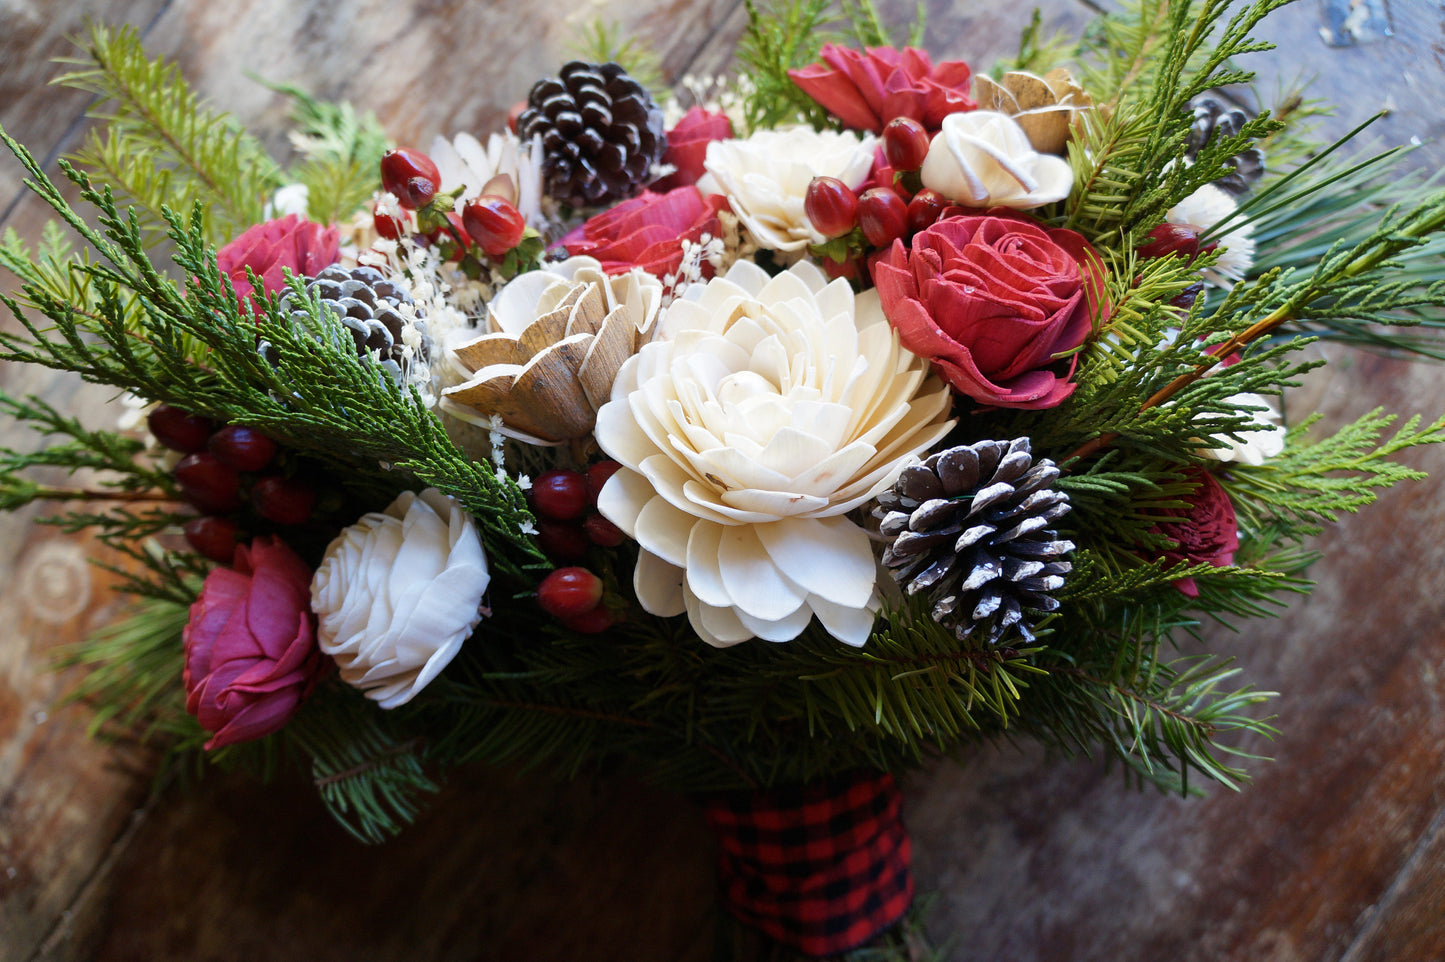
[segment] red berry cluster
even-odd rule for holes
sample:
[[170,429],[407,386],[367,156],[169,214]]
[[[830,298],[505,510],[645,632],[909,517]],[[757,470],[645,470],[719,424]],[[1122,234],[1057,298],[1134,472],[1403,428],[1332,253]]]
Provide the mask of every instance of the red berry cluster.
[[603,485],[621,467],[616,461],[601,461],[590,466],[585,473],[567,469],[548,470],[535,479],[529,492],[529,502],[537,517],[538,541],[543,550],[554,563],[573,563],[584,559],[591,545],[611,548],[621,544],[625,537],[622,531],[596,511],[597,497]]
[[[395,196],[404,209],[415,212],[420,235],[429,243],[440,245],[446,258],[459,261],[466,267],[481,267],[476,255],[478,250],[493,261],[502,262],[523,242],[526,231],[525,219],[512,200],[493,192],[486,192],[465,205],[460,215],[452,209],[457,194],[440,194],[440,172],[430,157],[419,151],[403,147],[388,151],[380,161],[382,187]],[[376,229],[381,236],[399,240],[408,230],[405,222],[374,207],[373,213]]]
[[275,442],[257,430],[238,424],[215,425],[211,420],[162,403],[148,414],[148,428],[162,445],[184,455],[171,471],[182,497],[203,514],[184,525],[185,537],[195,551],[210,560],[228,564],[232,561],[240,530],[237,516],[247,504],[262,519],[278,525],[299,525],[310,519],[317,492],[308,483],[272,469],[279,451]]

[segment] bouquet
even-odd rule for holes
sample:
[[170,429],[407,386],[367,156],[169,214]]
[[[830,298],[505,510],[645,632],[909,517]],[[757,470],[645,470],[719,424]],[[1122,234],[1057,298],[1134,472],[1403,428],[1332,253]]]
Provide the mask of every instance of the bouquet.
[[[534,82],[507,128],[440,138],[426,149],[393,145],[367,115],[293,90],[300,161],[285,171],[145,54],[132,33],[96,28],[71,83],[106,94],[115,74],[147,76],[164,112],[120,108],[66,171],[96,219],[88,222],[18,142],[5,140],[83,250],[53,230],[36,251],[9,237],[0,254],[23,286],[9,304],[25,333],[0,335],[4,358],[69,371],[128,392],[146,427],[106,433],[33,397],[0,404],[54,442],[34,453],[6,452],[4,505],[78,504],[51,519],[120,550],[133,613],[71,656],[92,668],[77,694],[182,758],[266,764],[281,751],[306,758],[326,805],[363,841],[398,833],[450,766],[523,762],[561,771],[627,770],[699,795],[717,836],[720,895],[733,916],[806,955],[831,956],[867,944],[902,920],[915,893],[894,775],[997,735],[1028,735],[1066,753],[1104,750],[1133,778],[1187,793],[1201,780],[1242,781],[1239,740],[1270,729],[1258,692],[1222,658],[1177,649],[1205,622],[1254,618],[1307,588],[1308,537],[1411,472],[1390,456],[1445,437],[1445,425],[1373,413],[1329,436],[1283,419],[1278,399],[1319,361],[1304,348],[1321,338],[1429,353],[1433,342],[1398,329],[1430,321],[1445,299],[1439,260],[1445,201],[1387,184],[1388,158],[1344,163],[1301,129],[1299,108],[1249,115],[1215,91],[1250,78],[1234,65],[1272,1],[1224,17],[1221,3],[1139,3],[1068,46],[1026,36],[1017,61],[986,74],[889,34],[867,2],[830,24],[823,3],[792,2],[750,12],[736,76],[682,101],[649,91],[629,49],[600,34],[600,50]],[[29,474],[46,467],[103,471],[100,489],[42,485]],[[156,151],[158,116],[180,125],[196,150]]]

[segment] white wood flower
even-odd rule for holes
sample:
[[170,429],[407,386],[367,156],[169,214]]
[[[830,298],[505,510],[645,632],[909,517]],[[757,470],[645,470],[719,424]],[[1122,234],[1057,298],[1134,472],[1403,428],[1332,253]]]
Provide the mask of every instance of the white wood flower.
[[473,135],[463,132],[449,140],[439,136],[435,138],[429,155],[437,166],[441,177],[440,192],[448,192],[459,187],[466,188],[456,201],[455,210],[460,213],[465,203],[485,193],[504,196],[516,206],[528,225],[544,231],[549,222],[542,210],[541,166],[543,155],[540,139],[524,145],[513,133],[491,133],[485,148]]
[[697,185],[706,193],[725,194],[732,209],[761,248],[782,251],[799,251],[809,244],[823,244],[828,239],[814,230],[803,209],[809,183],[817,176],[834,176],[855,190],[867,180],[874,158],[875,137],[854,132],[817,131],[800,126],[756,132],[749,138],[717,141],[708,145],[705,164],[708,174]]
[[925,362],[901,347],[873,291],[856,296],[845,281],[830,282],[807,261],[772,278],[745,260],[664,310],[656,339],[621,367],[609,402],[598,413],[596,437],[601,448],[624,466],[605,486],[598,501],[599,511],[638,541],[642,549],[633,581],[642,607],[659,616],[687,613],[693,630],[707,643],[724,647],[755,636],[772,641],[792,640],[816,617],[833,636],[853,646],[866,642],[878,604],[875,563],[868,535],[844,514],[872,499],[950,428],[950,390],[929,374]]
[[1010,116],[994,111],[978,110],[948,115],[931,142],[920,174],[923,185],[962,205],[977,208],[1001,206],[1022,210],[1030,209],[1065,198],[1073,187],[1073,170],[1062,157],[1036,152],[1024,130]]
[[1216,460],[1258,466],[1282,453],[1285,447],[1288,430],[1281,422],[1281,415],[1269,398],[1250,392],[1230,396],[1225,400],[1240,410],[1248,410],[1256,427],[1239,432],[1237,437],[1221,435],[1205,439],[1205,443],[1214,443],[1215,447],[1200,450],[1199,454]]
[[361,689],[383,708],[393,708],[408,702],[450,662],[481,618],[480,605],[491,576],[474,522],[458,503],[434,488],[419,493],[405,492],[383,512],[368,513],[330,543],[311,583],[312,607],[318,618],[318,641],[322,651],[336,660],[343,680]]

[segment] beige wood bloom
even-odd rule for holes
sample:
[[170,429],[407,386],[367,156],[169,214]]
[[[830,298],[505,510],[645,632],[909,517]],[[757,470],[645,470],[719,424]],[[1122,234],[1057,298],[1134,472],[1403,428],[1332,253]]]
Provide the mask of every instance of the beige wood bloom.
[[1057,156],[1037,152],[1018,123],[1004,113],[978,110],[948,115],[930,145],[920,174],[923,185],[964,206],[976,208],[1007,207],[1023,211],[1066,198],[1073,186],[1074,173],[1068,162]]
[[902,348],[872,291],[856,296],[845,281],[830,282],[807,261],[773,278],[750,262],[738,262],[726,275],[693,288],[661,316],[657,338],[621,367],[610,402],[599,411],[595,437],[605,452],[625,466],[603,487],[599,511],[638,541],[642,549],[633,582],[643,608],[661,617],[687,612],[692,627],[705,642],[720,647],[755,637],[782,642],[797,637],[815,615],[833,636],[855,646],[867,641],[878,604],[875,560],[867,534],[844,515],[871,500],[949,429],[950,392],[921,359]]
[[1066,68],[1058,67],[1041,76],[1025,71],[1009,71],[997,83],[983,73],[973,77],[973,94],[979,109],[1004,113],[1012,117],[1024,131],[1033,147],[1043,153],[1063,155],[1079,112],[1092,108],[1092,99],[1074,79]]

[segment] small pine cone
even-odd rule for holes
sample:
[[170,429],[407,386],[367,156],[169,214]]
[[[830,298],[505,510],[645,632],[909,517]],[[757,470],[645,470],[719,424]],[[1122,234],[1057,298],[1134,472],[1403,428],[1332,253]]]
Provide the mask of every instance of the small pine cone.
[[[1223,137],[1237,135],[1249,118],[1245,112],[1237,108],[1229,108],[1212,98],[1201,95],[1189,102],[1193,113],[1193,121],[1186,139],[1186,158],[1192,163],[1206,144],[1217,135]],[[1246,194],[1263,176],[1265,169],[1264,154],[1258,147],[1251,147],[1225,161],[1226,165],[1233,168],[1232,172],[1215,181],[1215,185],[1236,197]]]
[[[334,264],[305,282],[308,295],[319,295],[323,305],[329,308],[353,337],[358,356],[372,356],[399,386],[405,386],[413,361],[430,364],[434,346],[422,319],[423,313],[407,291],[373,268],[361,266],[350,269]],[[282,309],[289,312],[293,325],[300,329],[310,330],[312,317],[306,308],[294,303],[291,294],[282,296]],[[270,345],[262,343],[262,355],[271,356]]]
[[650,172],[667,148],[663,112],[644,87],[613,62],[599,65],[575,61],[562,67],[559,77],[540,80],[529,92],[527,108],[518,116],[516,130],[523,142],[540,136],[544,155],[542,170],[547,196],[575,208],[608,204],[636,195],[650,178]]
[[932,604],[932,617],[964,640],[981,626],[988,630],[987,644],[997,644],[1006,630],[1014,625],[1028,642],[1034,638],[1026,611],[1048,612],[1058,609],[1058,602],[1048,593],[1061,587],[1072,565],[1061,558],[1075,546],[1046,527],[1071,510],[1066,495],[1050,488],[1060,470],[1048,458],[1033,462],[1027,437],[1008,441],[983,441],[942,451],[904,470],[895,485],[880,496],[873,515],[881,520],[880,533],[892,540],[881,559],[910,595],[925,591]]

